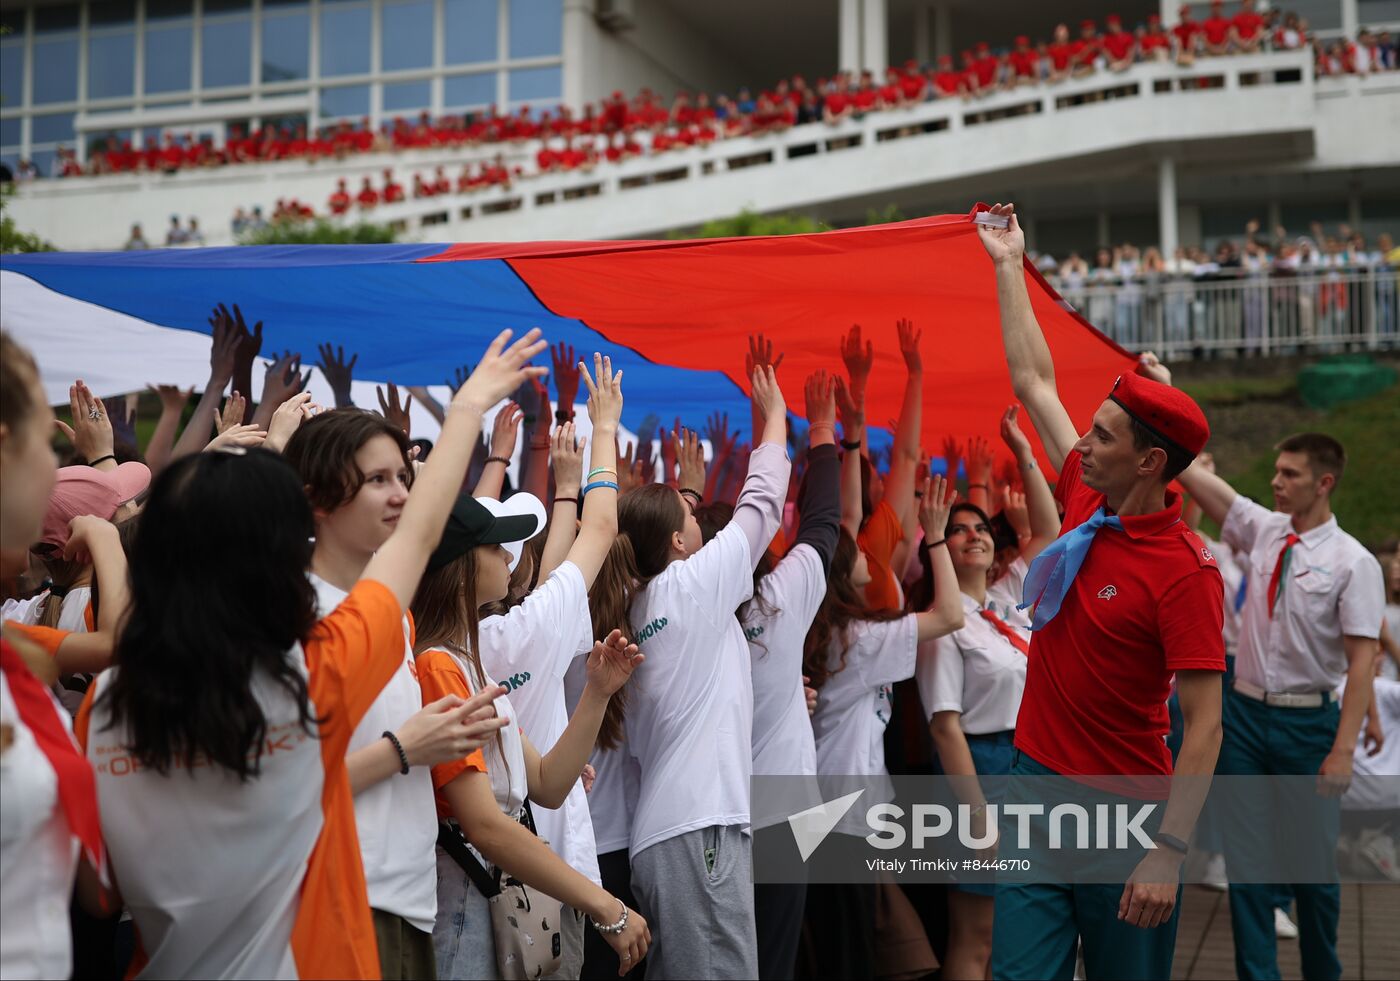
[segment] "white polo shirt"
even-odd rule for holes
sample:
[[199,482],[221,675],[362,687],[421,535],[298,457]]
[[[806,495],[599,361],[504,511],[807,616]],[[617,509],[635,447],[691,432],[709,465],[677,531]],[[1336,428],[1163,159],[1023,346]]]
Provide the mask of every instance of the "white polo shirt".
[[1002,576],[987,588],[987,607],[1008,622],[1019,613],[1015,608],[1023,602],[1024,582],[1029,570],[1029,564],[1022,558],[1018,556],[1004,571]]
[[[884,735],[892,714],[892,685],[914,675],[917,655],[917,616],[910,614],[888,622],[858,621],[849,626],[845,667],[829,677],[819,691],[818,702],[812,721],[815,737],[818,774],[830,776],[866,776],[883,778],[882,786],[867,796],[870,804],[894,799],[885,760]],[[836,828],[846,833],[864,834],[867,830],[861,817],[867,806],[865,797],[858,808],[853,808]],[[828,666],[834,670],[840,660],[841,649],[828,650]]]
[[[920,645],[916,675],[920,695],[927,717],[942,711],[961,712],[961,728],[968,735],[985,735],[1014,729],[1025,684],[1027,657],[981,615],[982,607],[970,596],[962,594],[965,627]],[[1009,614],[991,610],[1010,627],[1020,632],[1029,646],[1031,636],[1030,621],[1026,614],[1013,609]]]
[[[1373,757],[1367,750],[1364,738],[1358,740],[1354,754],[1353,769],[1355,778],[1342,798],[1341,805],[1344,810],[1359,811],[1400,809],[1400,782],[1395,779],[1400,773],[1400,682],[1378,676],[1374,681],[1374,699],[1385,739],[1381,750]],[[1338,690],[1339,697],[1345,692],[1344,683]]]
[[[798,544],[758,584],[758,598],[747,606],[742,626],[749,644],[754,704],[752,734],[753,774],[811,776],[816,774],[815,740],[801,680],[805,637],[826,593],[826,575],[819,553],[810,545]],[[752,814],[752,828],[762,828],[786,820],[790,811],[780,814]],[[812,806],[820,803],[819,795],[812,798]]]
[[[408,774],[397,773],[353,796],[357,834],[371,908],[402,917],[425,934],[433,931],[437,908],[435,851],[437,823],[430,769],[426,766],[413,767]],[[382,741],[384,731],[395,731],[424,706],[412,649],[409,617],[404,616],[404,660],[354,730],[346,756]],[[349,594],[311,572],[307,575],[317,593],[318,619],[324,619],[345,600]]]
[[[480,655],[484,672],[509,688],[515,719],[541,755],[549,753],[567,727],[570,715],[566,706],[563,679],[575,657],[592,649],[593,639],[586,584],[579,567],[566,561],[507,614],[483,619],[479,625]],[[595,838],[581,779],[574,784],[561,809],[550,809],[531,803],[538,833],[562,860],[600,885]]]
[[1269,586],[1279,555],[1292,529],[1290,515],[1267,510],[1242,495],[1235,498],[1222,527],[1222,541],[1248,556],[1249,590],[1242,613],[1240,642],[1235,665],[1236,678],[1271,692],[1330,692],[1339,686],[1348,671],[1343,636],[1378,637],[1384,602],[1382,571],[1376,558],[1351,536],[1339,529],[1335,517],[1302,535],[1292,551],[1286,578],[1272,618],[1268,609]]

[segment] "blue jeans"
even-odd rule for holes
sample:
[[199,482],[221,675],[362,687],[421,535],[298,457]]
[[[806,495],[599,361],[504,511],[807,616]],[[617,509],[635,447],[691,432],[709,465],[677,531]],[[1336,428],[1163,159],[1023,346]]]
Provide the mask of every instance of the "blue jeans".
[[[1247,861],[1250,868],[1259,868],[1275,847],[1269,823],[1252,818],[1249,808],[1234,805],[1223,812],[1227,873],[1232,880],[1229,895],[1236,950],[1236,975],[1241,979],[1279,979],[1273,908],[1291,891],[1296,900],[1302,970],[1308,980],[1340,978],[1342,966],[1336,950],[1340,905],[1340,886],[1334,882],[1296,884],[1286,891],[1282,885],[1236,882],[1232,865]],[[1336,701],[1311,709],[1273,707],[1231,692],[1226,695],[1223,718],[1224,733],[1217,772],[1223,775],[1315,775],[1334,743],[1341,711]],[[1316,810],[1321,816],[1326,854],[1335,851],[1340,821],[1339,804],[1322,800],[1306,788],[1289,788],[1299,792],[1307,790],[1308,799],[1294,799],[1284,790],[1270,808],[1291,813]]]
[[441,847],[437,847],[438,906],[433,938],[438,977],[444,981],[458,981],[462,979],[479,979],[493,981],[499,977],[488,900],[474,887],[461,867]]
[[[1086,972],[1088,979],[1167,979],[1171,976],[1181,892],[1178,888],[1177,908],[1166,922],[1148,930],[1118,920],[1118,909],[1124,889],[1124,884],[1072,883],[1027,884],[999,883],[996,891],[992,975],[998,979],[1072,979],[1074,972],[1077,940],[1082,939]],[[1054,775],[1053,771],[1017,750],[1011,775]]]

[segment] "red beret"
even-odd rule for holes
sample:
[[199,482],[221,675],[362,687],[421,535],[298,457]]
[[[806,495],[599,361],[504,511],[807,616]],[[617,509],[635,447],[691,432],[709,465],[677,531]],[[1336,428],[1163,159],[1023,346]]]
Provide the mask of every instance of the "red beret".
[[1107,15],[1106,22],[1109,24],[1121,24],[1121,20],[1120,16],[1115,14]]
[[1209,439],[1209,427],[1203,412],[1192,398],[1180,390],[1134,373],[1119,376],[1108,398],[1155,435],[1175,445],[1193,457],[1200,453]]
[[976,50],[979,52],[985,52],[990,50],[990,46],[988,42],[982,41],[976,44]]
[[1030,44],[1029,37],[1025,35],[1019,35],[1014,38],[1016,46],[1025,46]]
[[1150,24],[1156,24],[1160,23],[1161,18],[1159,14],[1149,14],[1146,21]]
[[1080,26],[1081,30],[1095,30],[1095,22],[1091,19],[1086,19],[1081,21]]

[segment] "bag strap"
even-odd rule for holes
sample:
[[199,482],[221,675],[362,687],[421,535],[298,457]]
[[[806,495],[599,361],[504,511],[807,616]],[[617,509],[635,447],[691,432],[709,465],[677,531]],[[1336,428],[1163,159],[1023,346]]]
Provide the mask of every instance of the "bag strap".
[[500,894],[499,872],[494,879],[467,846],[466,842],[458,828],[447,822],[439,822],[437,842],[463,870],[481,894],[488,899]]
[[539,837],[536,827],[528,797],[523,801],[522,814],[520,818],[520,823],[526,827],[534,836]]

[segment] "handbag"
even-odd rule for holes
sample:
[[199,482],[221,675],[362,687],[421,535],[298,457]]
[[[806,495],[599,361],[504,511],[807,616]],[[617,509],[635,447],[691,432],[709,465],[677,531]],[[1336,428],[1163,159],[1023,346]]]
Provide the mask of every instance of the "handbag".
[[[490,872],[471,850],[455,822],[439,822],[438,843],[463,870],[480,893],[488,899],[498,969],[502,981],[534,981],[556,972],[561,964],[561,903],[497,868]],[[526,800],[520,822],[533,834],[537,834],[529,804]]]

